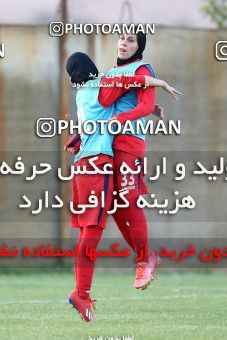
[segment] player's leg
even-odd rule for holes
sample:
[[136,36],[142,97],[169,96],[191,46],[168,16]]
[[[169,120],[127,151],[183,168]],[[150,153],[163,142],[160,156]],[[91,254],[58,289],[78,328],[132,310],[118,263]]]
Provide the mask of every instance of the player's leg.
[[[155,267],[159,264],[159,257],[154,253],[149,253],[148,236],[148,229],[147,220],[143,210],[137,207],[137,204],[136,204],[138,197],[132,197],[128,199],[129,203],[129,207],[125,208],[118,209],[118,214],[115,214],[115,220],[120,230],[123,231],[122,234],[124,237],[124,230],[127,230],[127,236],[130,232],[130,241],[133,245],[133,249],[137,255],[136,275],[134,284],[135,288],[146,289],[148,285],[154,276]],[[118,219],[119,215],[122,218]]]
[[[128,222],[126,218],[125,217],[125,209],[121,208],[118,208],[114,214],[112,214],[112,216],[120,232],[125,240],[134,252],[135,248],[134,243],[132,239],[130,229],[128,226]],[[125,179],[123,179],[123,177],[120,172],[120,167],[122,163],[125,160],[124,155],[126,154],[119,150],[115,150],[114,154],[115,154],[113,161],[114,165],[113,187],[114,190],[118,192],[118,191],[122,189],[124,184],[126,184]],[[118,202],[121,203],[122,199],[118,197]]]
[[[74,227],[81,226],[81,230],[79,234],[79,239],[77,245],[77,249],[75,263],[76,285],[76,290],[69,295],[69,301],[77,310],[82,316],[85,321],[94,321],[94,317],[91,308],[90,292],[94,270],[94,262],[90,257],[86,256],[86,250],[91,248],[96,249],[102,234],[103,229],[106,225],[107,216],[107,212],[110,208],[111,204],[113,188],[113,179],[111,175],[94,174],[90,175],[75,175],[75,187],[73,199],[74,209],[77,209],[78,204],[86,204],[91,193],[94,189],[98,201],[101,202],[101,196],[104,191],[104,195],[105,201],[105,207],[98,206],[91,209],[87,209],[83,214],[74,219]],[[101,158],[101,163],[97,165],[102,171],[104,163]],[[112,158],[108,158],[108,161],[111,162]]]
[[77,285],[79,275],[78,270],[78,263],[79,249],[80,243],[82,239],[84,229],[85,228],[81,227],[79,232],[78,239],[77,244],[76,242],[74,261],[74,269],[75,285],[76,289],[70,293],[68,298],[71,305],[77,310],[84,320],[88,322],[91,321],[95,321],[91,307],[95,308],[95,304],[91,304],[96,300],[92,300],[89,298],[85,299],[81,299],[79,295],[78,294],[78,283]]
[[[116,150],[114,158],[114,190],[118,192],[122,189],[128,189],[129,192],[126,196],[127,200],[131,200],[130,205],[137,207],[133,201],[133,197],[137,196],[141,193],[141,188],[144,189],[141,185],[141,174],[135,175],[127,174],[129,175],[121,175],[121,167],[123,162],[127,163],[131,169],[136,170],[138,161],[141,162],[141,159],[139,159],[135,156],[127,153],[120,150]],[[138,246],[139,240],[135,243],[131,234],[131,227],[129,227],[129,220],[131,220],[130,214],[132,210],[129,211],[128,208],[118,208],[116,212],[112,215],[119,230],[126,241],[133,250],[138,254]],[[144,214],[139,213],[138,219],[136,216],[136,225],[139,217],[140,221],[141,219],[140,226],[142,235],[147,235],[147,226],[146,219],[144,219]],[[142,236],[141,240],[144,244],[144,237]],[[121,202],[120,196],[118,197],[119,204]],[[134,234],[136,235],[136,230]]]
[[135,170],[138,168],[138,164],[142,165],[142,160],[135,156],[121,151],[116,151],[114,159],[114,168],[115,172],[114,177],[114,189],[118,191],[123,188],[127,188],[129,192],[126,197],[129,202],[129,208],[120,208],[113,216],[117,225],[123,236],[132,248],[136,252],[138,263],[136,267],[136,272],[135,287],[145,289],[154,275],[154,269],[158,262],[158,257],[153,253],[149,254],[148,235],[148,229],[147,220],[143,210],[137,207],[137,200],[140,195],[148,193],[148,190],[144,182],[142,173],[134,175],[129,174],[127,175],[122,175],[120,170],[122,162],[126,162],[130,167],[131,169]]
[[77,281],[77,285],[78,293],[80,297],[85,299],[89,298],[90,291],[94,270],[95,261],[90,258],[91,257],[87,255],[86,251],[92,249],[96,250],[102,235],[103,229],[97,226],[88,226],[84,227],[83,236],[79,245],[78,251],[77,262],[77,275],[78,273]]
[[148,229],[146,217],[144,213],[141,209],[137,207],[136,200],[137,202],[137,196],[128,198],[129,203],[129,207],[125,208],[118,208],[116,212],[112,215],[118,227],[124,238],[135,252],[139,260],[144,262],[148,261]]
[[102,236],[103,228],[96,226],[87,226],[83,228],[82,237],[78,246],[77,251],[76,261],[77,265],[76,270],[77,274],[76,281],[76,290],[70,293],[69,297],[69,301],[73,306],[81,315],[85,321],[95,321],[93,313],[91,307],[95,305],[91,305],[93,301],[90,298],[90,292],[94,271],[95,262],[87,254],[87,250],[93,249],[96,250],[99,242]]
[[137,260],[138,262],[136,266],[135,288],[146,289],[151,280],[154,278],[154,273],[155,269],[159,264],[160,260],[157,254],[149,252],[148,235],[148,226],[146,216],[143,210],[137,206],[137,201],[138,197],[133,197],[129,199],[130,206],[126,209],[128,214],[126,214],[129,218],[129,223],[131,235],[133,241],[135,246],[135,250],[137,255]]
[[125,217],[125,209],[121,208],[118,208],[114,214],[112,216],[116,224],[124,239],[126,241],[133,251],[135,251],[135,246],[131,235],[131,231],[129,227],[129,223]]
[[[74,175],[72,182],[72,191],[73,205],[75,210],[77,210],[78,204],[87,204],[88,198],[93,190],[99,202],[103,191],[105,194],[105,208],[98,206],[96,208],[88,209],[81,215],[71,213],[71,226],[75,228],[80,227],[79,237],[77,242],[76,249],[74,249],[78,251],[78,247],[82,238],[82,235],[84,231],[84,226],[95,225],[105,228],[107,219],[107,212],[110,208],[112,199],[113,185],[113,176],[108,174],[107,175],[98,174],[94,174],[90,175]],[[105,161],[112,162],[112,158],[107,156],[107,158],[103,155],[99,155],[99,160],[101,163],[97,165],[102,171]],[[91,170],[87,164],[87,161],[81,159],[75,166],[79,165],[84,166],[90,170]],[[75,277],[77,277],[77,262],[75,256],[74,263],[74,267]]]

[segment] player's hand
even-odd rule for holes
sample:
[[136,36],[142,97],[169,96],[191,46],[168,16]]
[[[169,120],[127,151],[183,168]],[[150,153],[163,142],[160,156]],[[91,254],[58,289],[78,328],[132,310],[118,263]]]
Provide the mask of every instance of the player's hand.
[[65,114],[66,119],[69,120],[71,115],[69,114]]
[[174,88],[170,86],[165,82],[162,83],[164,83],[162,87],[163,89],[169,93],[177,100],[179,99],[177,97],[176,94],[181,95],[181,93]]
[[158,104],[156,104],[155,107],[155,111],[153,111],[153,114],[157,116],[159,118],[163,120],[164,120],[165,116],[164,113],[164,109]]
[[72,147],[64,147],[64,151],[68,151],[70,154],[74,154],[75,153],[75,149]]

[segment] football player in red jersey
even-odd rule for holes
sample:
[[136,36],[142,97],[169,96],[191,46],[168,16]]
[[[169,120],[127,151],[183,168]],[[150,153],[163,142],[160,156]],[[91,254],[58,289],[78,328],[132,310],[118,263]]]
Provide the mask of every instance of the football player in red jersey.
[[[135,198],[140,194],[145,192],[146,188],[141,177],[134,185],[134,189],[130,191],[129,196],[131,208],[125,216],[128,218],[123,218],[125,213],[130,207],[121,211],[117,211],[114,218],[118,226],[126,240],[137,253],[137,240],[139,243],[139,252],[141,249],[141,240],[146,246],[147,238],[147,227],[145,215],[136,210],[136,216],[139,216],[139,219],[133,219],[135,223],[130,222],[129,215],[132,217],[135,211]],[[94,268],[94,263],[88,258],[81,256],[77,258],[75,271],[77,278],[77,287],[76,292],[71,293],[69,299],[76,309],[84,309],[81,313],[86,321],[93,321],[94,318],[91,309],[91,302],[89,294]],[[127,156],[127,162],[134,162],[139,156],[144,155],[144,142],[141,144],[137,137],[125,135],[120,135],[115,138],[114,142],[115,164],[120,164],[123,154]],[[98,226],[97,219],[92,224],[90,220],[88,225],[82,227],[80,233],[77,248],[83,252],[87,244],[87,240],[90,240],[90,246],[96,249],[98,243],[101,237],[103,227],[105,227],[106,219]],[[139,117],[148,115],[154,108],[154,87],[151,93],[146,100],[142,100],[144,104],[142,106],[139,99],[136,107],[122,114],[115,116],[120,120],[135,119]],[[127,91],[126,88],[116,87],[101,87],[99,93],[98,101],[104,107],[110,106],[120,96]],[[145,253],[137,273],[137,275],[139,271],[143,281],[140,288],[144,288],[149,282],[152,277],[152,273],[157,261],[153,265],[153,270],[151,267],[154,257]],[[173,94],[177,93],[176,89],[171,88],[165,83],[160,81],[159,86],[163,87]],[[122,183],[121,173],[115,172],[116,182]],[[66,145],[67,150],[72,151],[72,138]],[[103,84],[113,80],[102,78]],[[146,282],[145,280],[141,272],[146,272]],[[141,65],[142,72],[149,73]],[[139,240],[137,236],[138,231],[140,234]],[[127,226],[129,233],[125,232]],[[143,271],[142,263],[145,263]],[[81,161],[85,162],[88,160],[84,159]],[[159,109],[159,114],[163,114]],[[136,279],[138,282],[138,274]],[[133,137],[136,140],[133,142]],[[73,147],[74,152],[76,147]],[[77,226],[77,221],[74,226]],[[150,101],[148,105],[147,100]],[[125,162],[126,157],[123,158]],[[86,215],[84,219],[86,222]],[[150,100],[152,95],[152,100]],[[140,105],[139,110],[138,105]],[[141,89],[136,90],[140,91]]]

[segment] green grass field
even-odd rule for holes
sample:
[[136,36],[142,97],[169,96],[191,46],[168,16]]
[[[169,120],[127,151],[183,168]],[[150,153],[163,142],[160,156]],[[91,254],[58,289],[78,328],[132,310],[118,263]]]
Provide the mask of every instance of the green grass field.
[[227,339],[227,282],[226,273],[215,272],[207,273],[202,272],[172,273],[159,271],[159,281],[154,283],[147,291],[138,291],[133,288],[133,273],[125,272],[107,272],[97,271],[94,280],[92,297],[97,298],[96,324],[89,324],[82,321],[75,310],[66,301],[67,295],[72,290],[74,282],[72,272],[63,270],[54,270],[50,269],[45,271],[31,270],[22,270],[15,272],[0,272],[0,339],[86,339],[90,337],[104,339],[113,337],[134,336],[135,340],[142,339]]

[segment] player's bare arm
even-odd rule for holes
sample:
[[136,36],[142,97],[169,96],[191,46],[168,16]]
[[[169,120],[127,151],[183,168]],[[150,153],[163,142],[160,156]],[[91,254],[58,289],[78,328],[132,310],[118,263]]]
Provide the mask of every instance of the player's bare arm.
[[145,76],[145,80],[146,82],[145,87],[153,86],[154,87],[160,87],[164,90],[169,93],[177,100],[177,98],[176,94],[181,95],[181,93],[175,89],[175,88],[171,86],[166,82],[162,80],[149,76]]

